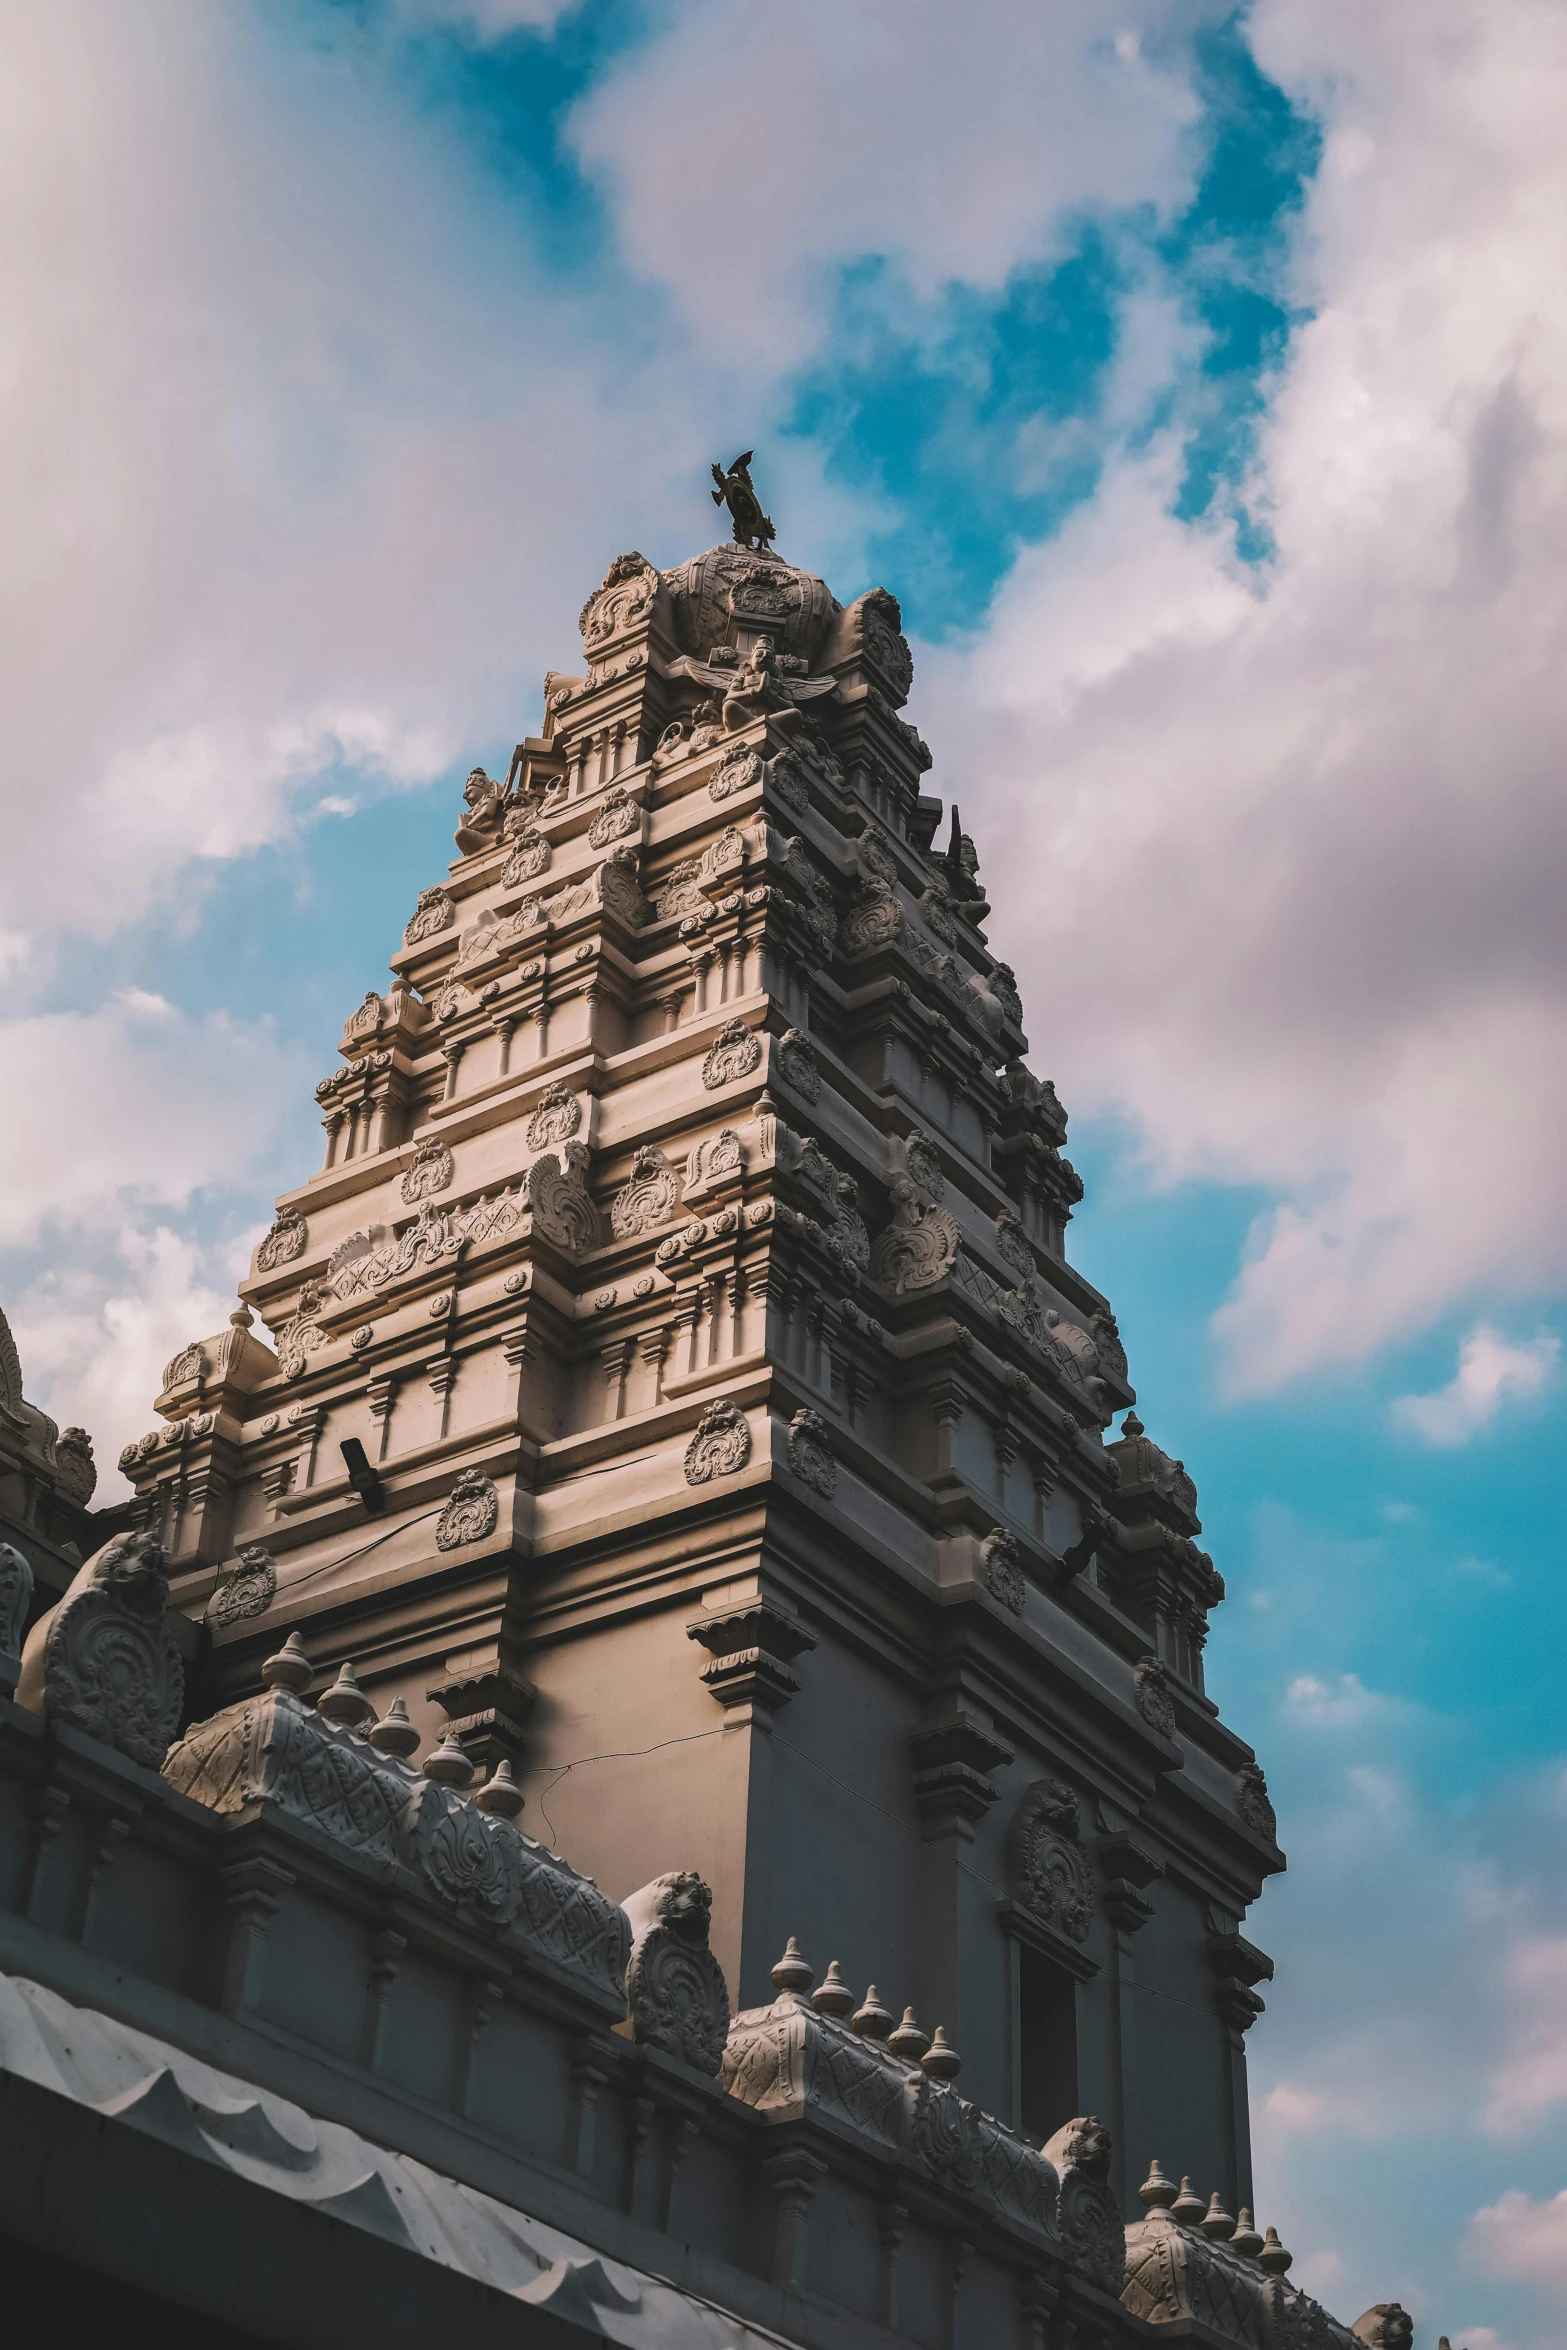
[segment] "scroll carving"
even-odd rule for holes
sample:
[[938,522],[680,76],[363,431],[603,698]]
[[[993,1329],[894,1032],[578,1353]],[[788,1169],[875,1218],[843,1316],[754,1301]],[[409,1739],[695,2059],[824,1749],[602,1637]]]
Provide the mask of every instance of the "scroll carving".
[[454,1181],[455,1165],[452,1152],[444,1141],[432,1138],[419,1145],[413,1162],[403,1174],[400,1189],[404,1204],[415,1206],[447,1189]]
[[1148,1653],[1138,1662],[1133,1671],[1133,1694],[1138,1711],[1151,1728],[1166,1738],[1174,1736],[1176,1726],[1174,1708],[1164,1667],[1156,1656]]
[[459,1477],[451,1495],[436,1521],[435,1534],[436,1547],[444,1552],[487,1538],[496,1529],[499,1513],[499,1496],[494,1482],[479,1470],[467,1470]]
[[675,1209],[679,1191],[678,1176],[659,1149],[646,1145],[635,1154],[631,1177],[611,1205],[611,1224],[617,1238],[632,1238],[669,1220]]
[[296,1207],[279,1208],[275,1221],[257,1247],[254,1261],[257,1272],[273,1271],[298,1258],[307,1246],[308,1230],[306,1218]]
[[530,1151],[540,1151],[552,1145],[567,1142],[578,1133],[582,1122],[581,1104],[563,1081],[555,1081],[543,1094],[530,1116],[526,1130],[526,1143]]
[[236,1568],[215,1587],[205,1612],[208,1623],[223,1627],[264,1614],[275,1596],[278,1578],[274,1560],[265,1546],[258,1542],[239,1547]]
[[821,1094],[823,1082],[809,1037],[798,1028],[791,1028],[779,1040],[775,1053],[775,1061],[779,1076],[804,1101],[815,1105]]
[[707,1405],[684,1455],[685,1480],[694,1487],[737,1472],[750,1460],[751,1436],[746,1415],[733,1404],[718,1402]]
[[826,1499],[832,1499],[836,1492],[838,1477],[837,1463],[831,1448],[827,1424],[816,1411],[804,1408],[795,1414],[790,1426],[787,1450],[788,1465],[795,1475]]
[[1078,1944],[1085,1940],[1094,1912],[1093,1882],[1087,1858],[1082,1848],[1079,1803],[1073,1788],[1052,1777],[1035,1783],[1025,1794],[1015,1820],[1012,1841],[1012,1863],[1015,1897],[1021,1905],[1054,1931]]
[[1252,1761],[1241,1766],[1236,1775],[1237,1805],[1243,1820],[1256,1833],[1276,1842],[1277,1817],[1269,1796],[1265,1775],[1260,1765]]
[[599,1244],[599,1215],[586,1184],[588,1153],[582,1144],[570,1140],[563,1145],[564,1168],[554,1152],[546,1152],[534,1161],[528,1172],[528,1196],[536,1230],[569,1256],[581,1255]]
[[687,1871],[663,1875],[633,1894],[624,1905],[633,1938],[626,1976],[627,2001],[636,2040],[677,2057],[711,2077],[719,2073],[729,2029],[730,2003],[723,1974],[709,1947],[711,1891],[697,1874]]
[[1055,2166],[1060,2182],[1057,2216],[1070,2264],[1108,2296],[1119,2298],[1126,2270],[1127,2246],[1121,2211],[1110,2183],[1112,2144],[1110,2134],[1096,2118],[1087,2115],[1068,2123],[1043,2147],[1044,2158]]
[[702,1081],[705,1088],[714,1090],[753,1073],[761,1063],[763,1051],[761,1040],[741,1018],[735,1018],[727,1023],[708,1050],[702,1065]]
[[946,1208],[923,1201],[916,1183],[907,1175],[896,1177],[891,1185],[892,1221],[875,1242],[871,1257],[872,1275],[897,1295],[917,1292],[936,1286],[949,1274],[958,1254],[959,1233],[955,1220]]
[[416,911],[404,929],[404,946],[416,945],[452,926],[455,920],[455,904],[444,888],[438,885],[419,892]]
[[184,1677],[178,1650],[165,1624],[170,1559],[152,1534],[136,1532],[116,1536],[82,1567],[57,1607],[33,1629],[24,1655],[18,1702],[100,1740],[152,1770],[160,1766],[178,1727]]
[[1003,1529],[996,1529],[986,1536],[981,1546],[984,1582],[991,1595],[1015,1615],[1022,1616],[1027,1590],[1020,1547],[1014,1535]]
[[0,1658],[15,1659],[20,1656],[23,1634],[34,1588],[34,1579],[31,1565],[24,1555],[12,1545],[0,1541]]

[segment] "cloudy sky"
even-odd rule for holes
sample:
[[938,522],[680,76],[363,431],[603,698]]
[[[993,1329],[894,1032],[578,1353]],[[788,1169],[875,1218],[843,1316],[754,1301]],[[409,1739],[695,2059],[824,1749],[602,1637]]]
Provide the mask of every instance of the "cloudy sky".
[[149,1422],[158,1365],[221,1318],[274,1192],[318,1161],[312,1084],[448,847],[459,777],[536,725],[542,671],[573,659],[578,605],[623,547],[672,563],[712,538],[706,464],[750,444],[784,550],[850,596],[879,579],[899,593],[920,658],[913,710],[965,812],[1090,1191],[1074,1248],[1118,1305],[1150,1430],[1193,1468],[1230,1598],[1214,1628],[1211,1685],[1267,1762],[1293,1867],[1252,1919],[1280,1972],[1252,2045],[1260,2204],[1343,2315],[1393,2294],[1469,2350],[1546,2350],[1567,2284],[1567,1788],[1559,1479],[1567,1241],[1567,930],[1563,918],[1567,423],[1567,14],[1545,0],[891,0],[604,0],[572,10],[545,0],[0,0],[0,642],[4,642],[0,1278],[33,1394],[113,1455]]

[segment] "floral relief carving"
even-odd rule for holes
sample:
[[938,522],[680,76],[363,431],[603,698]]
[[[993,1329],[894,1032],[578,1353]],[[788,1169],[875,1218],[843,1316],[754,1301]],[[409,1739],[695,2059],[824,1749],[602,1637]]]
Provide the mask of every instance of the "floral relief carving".
[[584,606],[578,623],[585,648],[591,656],[617,636],[638,626],[650,611],[658,593],[660,574],[640,553],[633,552],[614,559],[601,586]]
[[1085,1939],[1094,1913],[1093,1880],[1082,1845],[1079,1801],[1074,1789],[1060,1780],[1048,1777],[1030,1786],[1019,1807],[1012,1834],[1012,1868],[1015,1899],[1052,1930],[1079,1944]]
[[274,1222],[258,1246],[254,1261],[257,1272],[273,1271],[297,1258],[306,1248],[308,1237],[308,1226],[304,1215],[295,1207],[279,1208]]
[[872,878],[861,880],[858,900],[844,917],[840,937],[844,952],[852,957],[872,952],[890,943],[903,928],[903,913],[894,890],[885,882]]
[[443,1552],[487,1538],[496,1529],[499,1513],[499,1496],[494,1482],[480,1471],[468,1470],[459,1477],[450,1497],[436,1520],[435,1533],[436,1547]]
[[1023,1613],[1027,1589],[1020,1547],[1014,1535],[1003,1529],[996,1529],[986,1536],[981,1545],[983,1576],[987,1590],[1015,1616]]
[[700,1184],[715,1182],[726,1176],[737,1174],[743,1169],[744,1154],[739,1135],[733,1127],[723,1127],[716,1135],[696,1144],[688,1156],[684,1188],[689,1192]]
[[278,1580],[275,1562],[267,1548],[258,1542],[239,1546],[235,1569],[216,1585],[205,1612],[208,1623],[222,1627],[264,1614],[275,1596]]
[[455,922],[455,908],[453,900],[444,888],[438,885],[420,892],[415,913],[405,927],[403,942],[405,946],[414,946],[450,927]]
[[546,1089],[533,1110],[526,1128],[526,1143],[530,1151],[538,1151],[569,1140],[579,1132],[582,1121],[581,1103],[565,1083],[557,1080]]
[[694,1486],[707,1483],[717,1477],[735,1474],[747,1464],[751,1450],[750,1426],[744,1413],[734,1404],[718,1402],[707,1405],[683,1457],[686,1482]]
[[452,1151],[442,1139],[430,1138],[420,1144],[412,1163],[403,1174],[400,1186],[401,1196],[406,1205],[415,1206],[448,1188],[454,1180],[455,1166]]
[[277,1339],[277,1351],[280,1367],[285,1377],[292,1379],[303,1376],[309,1354],[323,1349],[329,1342],[325,1332],[314,1318],[321,1306],[321,1295],[317,1283],[307,1282],[302,1286],[294,1313],[280,1329]]
[[192,1342],[173,1357],[165,1367],[162,1376],[162,1389],[166,1391],[189,1380],[201,1378],[207,1368],[205,1355],[199,1343]]
[[551,847],[548,840],[531,819],[517,820],[520,812],[515,811],[506,820],[506,838],[510,845],[509,853],[501,869],[500,880],[505,888],[515,887],[542,874],[551,862]]
[[693,1871],[665,1874],[629,1897],[624,1906],[633,1937],[626,1975],[627,2002],[636,2041],[662,2049],[710,2076],[718,2075],[729,2032],[730,2008],[725,1979],[709,1947],[711,1891]]
[[81,1569],[49,1619],[43,1654],[43,1708],[49,1718],[95,1737],[152,1770],[160,1767],[177,1727],[184,1689],[180,1655],[166,1624],[169,1556],[150,1533],[127,1533],[113,1538]]
[[762,1041],[741,1018],[735,1018],[728,1022],[711,1044],[702,1064],[702,1081],[707,1090],[714,1090],[752,1074],[760,1065],[763,1054]]
[[907,1174],[896,1177],[891,1185],[892,1223],[876,1239],[869,1262],[873,1277],[896,1294],[915,1293],[935,1286],[948,1276],[958,1255],[959,1236],[956,1222],[947,1208],[923,1200],[916,1182]]
[[1150,1653],[1139,1660],[1133,1671],[1133,1692],[1137,1709],[1148,1725],[1165,1738],[1174,1737],[1176,1723],[1173,1703],[1164,1666],[1158,1658]]
[[603,804],[589,825],[588,840],[593,848],[601,850],[638,829],[641,821],[641,809],[629,799],[623,787],[615,786],[608,793]]
[[671,870],[655,902],[657,919],[666,920],[700,911],[706,902],[700,883],[702,864],[696,857],[679,861]]
[[1269,1796],[1265,1775],[1261,1766],[1253,1760],[1241,1766],[1236,1775],[1237,1804],[1241,1817],[1254,1832],[1276,1842],[1277,1817]]
[[809,1037],[798,1028],[791,1028],[779,1039],[775,1053],[775,1063],[780,1077],[800,1098],[814,1105],[820,1097],[823,1082]]
[[528,1172],[528,1197],[536,1229],[568,1255],[578,1256],[599,1244],[599,1217],[586,1182],[589,1155],[582,1144],[569,1140],[563,1147],[564,1168],[554,1152],[547,1152],[534,1161]]
[[820,1414],[807,1408],[797,1412],[791,1422],[787,1447],[788,1465],[796,1476],[826,1499],[832,1499],[836,1492],[838,1477],[837,1463],[831,1449],[827,1424]]
[[729,751],[708,784],[709,796],[714,802],[720,802],[752,787],[762,780],[763,762],[755,751],[745,747]]
[[667,1221],[674,1211],[679,1193],[678,1177],[660,1149],[646,1145],[635,1154],[631,1177],[611,1205],[611,1226],[617,1238],[631,1238]]
[[515,1919],[523,1898],[515,1832],[470,1802],[452,1801],[446,1790],[430,1784],[415,1790],[410,1800],[419,1863],[427,1880],[449,1907],[459,1915],[497,1932],[505,1929]]

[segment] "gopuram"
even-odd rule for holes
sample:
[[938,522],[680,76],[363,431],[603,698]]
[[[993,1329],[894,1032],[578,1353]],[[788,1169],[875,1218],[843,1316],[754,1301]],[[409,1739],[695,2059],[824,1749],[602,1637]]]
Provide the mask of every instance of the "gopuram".
[[1245,2047],[1272,1966],[1243,1925],[1280,1853],[1263,1771],[1204,1690],[1203,1640],[1224,1585],[1202,1548],[1193,1481],[1142,1427],[1111,1306],[1067,1260],[1076,1179],[1054,1088],[1030,1070],[1014,973],[992,950],[976,849],[930,791],[898,602],[878,587],[846,606],[778,554],[744,460],[714,472],[734,537],[670,571],[621,555],[581,611],[581,662],[546,679],[542,732],[465,786],[455,864],[411,896],[389,981],[350,1012],[321,1103],[323,1163],[280,1201],[227,1327],[183,1345],[122,1465],[135,1501],[93,1512],[91,1446],[25,1402],[15,1347],[0,1337],[0,2214],[8,2311],[48,2315],[47,2339],[200,2344],[630,2345],[630,2350],[1116,2350],[1166,2335],[1257,2350],[1409,2349],[1410,2319],[1391,2301],[1346,2327],[1289,2282],[1290,2252],[1253,2222]]

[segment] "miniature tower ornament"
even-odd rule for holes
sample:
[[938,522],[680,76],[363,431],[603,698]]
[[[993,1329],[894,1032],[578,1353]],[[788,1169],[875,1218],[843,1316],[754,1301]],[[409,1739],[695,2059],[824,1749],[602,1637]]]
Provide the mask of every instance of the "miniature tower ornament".
[[739,546],[766,551],[777,534],[771,519],[763,513],[751,479],[749,469],[753,451],[748,451],[736,458],[726,472],[716,462],[711,468],[716,487],[711,493],[714,504],[726,506],[731,516],[734,542]]

